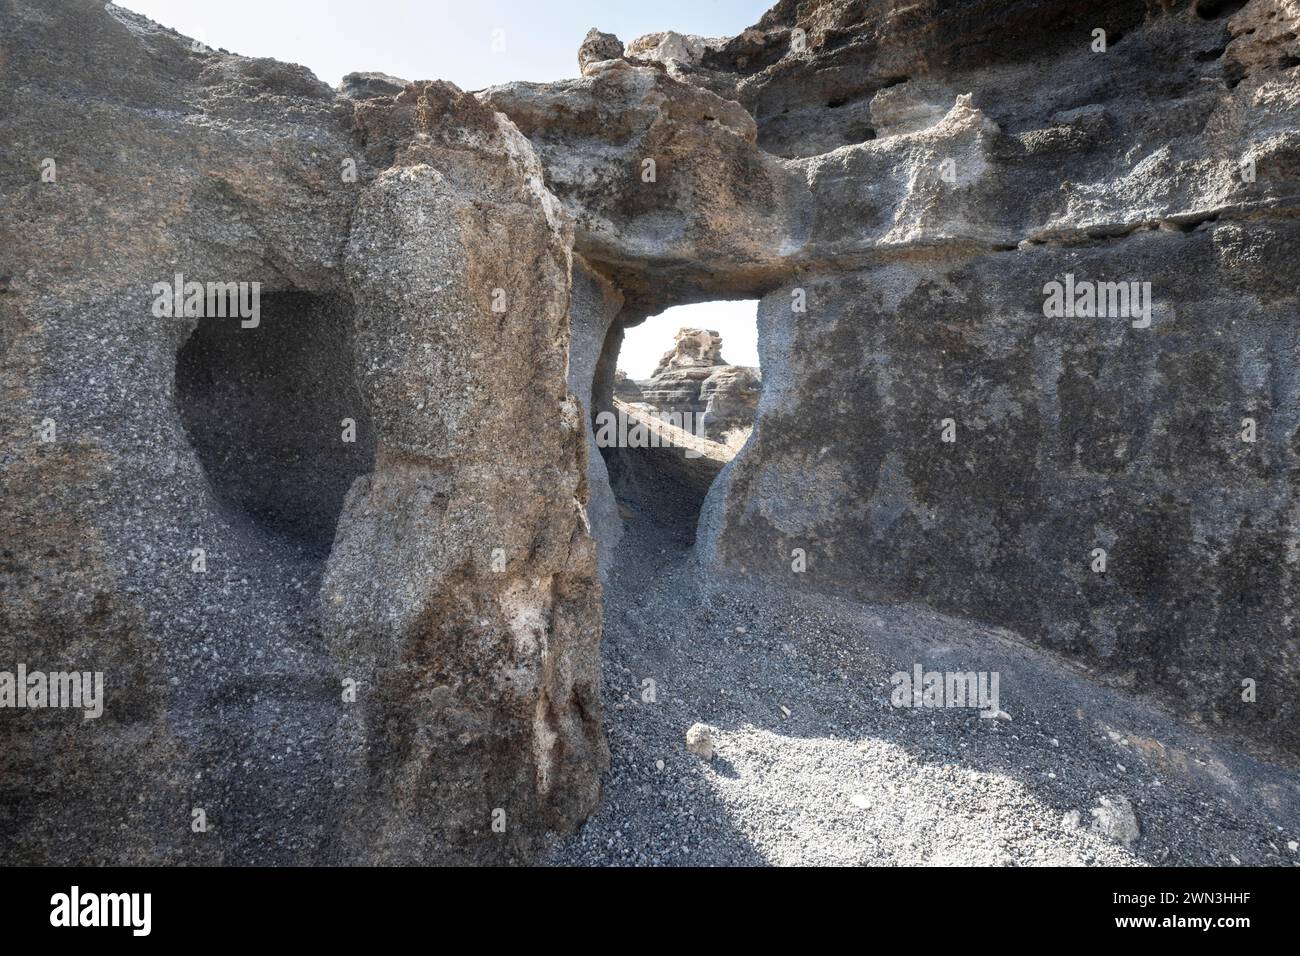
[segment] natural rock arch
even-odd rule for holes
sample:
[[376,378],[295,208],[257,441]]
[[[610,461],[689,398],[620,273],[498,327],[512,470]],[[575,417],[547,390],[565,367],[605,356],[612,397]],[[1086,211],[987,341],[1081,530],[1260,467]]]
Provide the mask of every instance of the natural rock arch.
[[[571,832],[597,803],[605,755],[599,696],[600,595],[597,556],[616,547],[620,518],[584,418],[609,400],[617,329],[674,303],[758,297],[764,388],[753,439],[708,495],[695,552],[700,574],[922,604],[1008,627],[1164,699],[1183,713],[1296,753],[1297,458],[1296,196],[1300,185],[1294,3],[1096,4],[1033,0],[984,19],[946,2],[780,3],[751,30],[720,42],[665,33],[624,46],[599,35],[583,46],[580,79],[463,92],[450,85],[357,74],[334,91],[297,66],[210,51],[123,9],[86,0],[18,1],[6,22],[6,143],[45,143],[0,196],[0,320],[5,542],[0,653],[114,671],[105,724],[92,747],[54,720],[2,733],[9,763],[47,783],[17,797],[3,837],[5,859],[43,862],[510,862],[534,858],[552,832]],[[238,444],[209,375],[239,374],[250,356],[215,346],[196,318],[152,316],[149,289],[180,269],[195,279],[255,281],[353,324],[353,375],[373,436],[317,474],[323,494],[309,503],[225,466]],[[1150,283],[1150,315],[1051,315],[1044,286],[1073,281]],[[238,526],[251,512],[310,546],[302,562]],[[321,394],[333,402],[351,387],[332,358]],[[188,828],[195,807],[219,827],[220,841]],[[1084,40],[1098,20],[1110,31],[1105,55]],[[275,390],[251,389],[267,429]],[[314,426],[286,456],[321,450]],[[299,362],[280,381],[321,386]],[[789,577],[794,548],[808,553],[807,573]],[[1105,576],[1088,567],[1095,548],[1110,553]]]

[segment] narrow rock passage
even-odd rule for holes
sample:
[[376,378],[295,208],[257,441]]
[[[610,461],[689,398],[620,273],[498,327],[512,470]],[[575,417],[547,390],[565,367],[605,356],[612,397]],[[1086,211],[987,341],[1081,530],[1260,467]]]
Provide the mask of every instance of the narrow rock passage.
[[[1004,631],[908,607],[866,605],[771,588],[703,597],[689,557],[696,516],[690,494],[633,461],[619,484],[627,530],[606,593],[603,694],[612,761],[600,807],[578,834],[550,852],[548,863],[589,865],[962,864],[1295,865],[1300,859],[1300,774],[1240,754],[1191,731],[1148,704],[1093,683]],[[998,671],[1001,708],[1010,719],[984,719],[973,709],[909,709],[890,706],[891,675],[917,664],[934,671]],[[698,721],[710,725],[717,754],[710,763],[686,751],[685,731]],[[1123,801],[1131,804],[1139,830],[1134,839]],[[654,681],[653,700],[643,700],[646,679]]]

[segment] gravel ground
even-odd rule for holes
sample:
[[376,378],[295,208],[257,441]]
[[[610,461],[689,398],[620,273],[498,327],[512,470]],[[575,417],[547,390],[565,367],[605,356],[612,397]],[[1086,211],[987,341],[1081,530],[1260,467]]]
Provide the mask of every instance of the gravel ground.
[[[554,865],[1299,865],[1300,774],[1235,752],[1167,716],[1150,704],[1089,680],[1006,632],[911,607],[872,605],[772,588],[702,595],[689,558],[698,496],[642,475],[619,485],[627,532],[605,593],[604,708],[612,759],[600,808],[576,835],[557,845],[547,860]],[[974,709],[894,708],[890,676],[917,663],[929,670],[998,672],[1001,718],[980,718]],[[707,724],[716,752],[710,761],[686,750],[686,731],[696,723]],[[655,681],[653,700],[642,699],[646,679]]]

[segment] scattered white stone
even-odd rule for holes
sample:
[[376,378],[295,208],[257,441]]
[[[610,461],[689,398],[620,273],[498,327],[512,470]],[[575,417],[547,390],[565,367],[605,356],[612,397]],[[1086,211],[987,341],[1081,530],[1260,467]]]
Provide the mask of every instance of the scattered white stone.
[[1140,835],[1140,826],[1131,802],[1125,796],[1116,794],[1099,797],[1099,806],[1090,810],[1093,818],[1090,829],[1099,835],[1130,848]]
[[1051,746],[1055,747],[1059,747],[1059,739],[1055,738],[1051,738],[1050,742]]
[[742,626],[738,626],[734,629],[736,634],[743,635],[747,633],[746,628]]
[[999,710],[996,715],[996,719],[1000,721],[1009,722],[1013,719],[1010,714],[1003,710]]
[[686,745],[688,751],[707,760],[712,760],[715,751],[711,728],[701,723],[696,723],[689,728],[686,734]]
[[663,771],[665,768],[665,764],[664,760],[660,759],[656,761],[655,767],[659,771]]
[[788,708],[783,705],[782,704],[780,708],[785,718],[789,718],[792,712]]
[[1287,842],[1288,850],[1294,853],[1300,850],[1300,843],[1294,840]]
[[1117,763],[1116,766],[1118,770],[1122,772],[1126,772],[1127,768],[1122,763]]

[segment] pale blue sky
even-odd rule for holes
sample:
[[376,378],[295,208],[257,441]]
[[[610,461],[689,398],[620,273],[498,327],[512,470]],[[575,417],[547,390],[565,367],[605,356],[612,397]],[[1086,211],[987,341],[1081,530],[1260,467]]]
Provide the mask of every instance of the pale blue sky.
[[[305,65],[332,86],[350,71],[382,71],[408,80],[445,79],[469,91],[512,80],[550,81],[579,75],[575,53],[590,27],[617,34],[626,43],[641,35],[669,29],[706,36],[733,36],[755,23],[772,3],[765,0],[125,0],[119,4],[213,47],[248,56],[264,56]],[[496,30],[504,31],[504,51],[492,52]]]
[[[513,80],[550,81],[578,76],[576,52],[589,27],[617,34],[625,43],[648,33],[667,30],[713,37],[733,36],[757,22],[774,0],[467,0],[158,0],[125,0],[120,4],[212,47],[247,56],[263,56],[304,65],[333,86],[349,71],[380,71],[411,80],[444,78],[469,91]],[[724,335],[723,357],[732,364],[757,365],[754,302],[721,302],[676,308],[629,331],[618,365],[634,378],[647,378],[681,326],[714,329]],[[504,31],[504,50],[493,52],[495,31]]]

